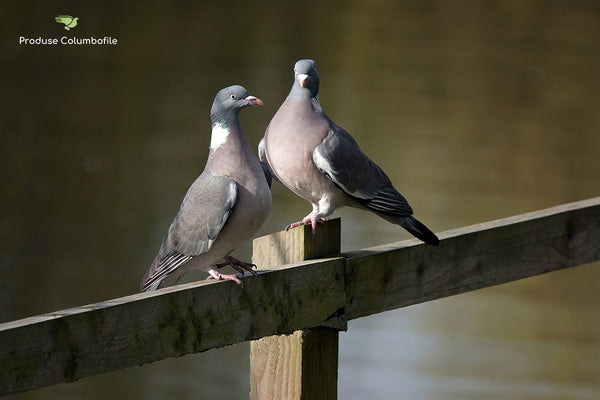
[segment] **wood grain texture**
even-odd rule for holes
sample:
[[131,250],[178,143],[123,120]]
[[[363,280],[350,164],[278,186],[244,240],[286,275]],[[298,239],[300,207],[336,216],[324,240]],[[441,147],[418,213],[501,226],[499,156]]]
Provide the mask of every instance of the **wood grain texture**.
[[[326,400],[337,399],[338,340],[338,329],[318,328],[298,331],[290,335],[270,336],[251,342],[250,359],[250,400],[288,399],[307,400],[313,399]],[[310,226],[303,226],[256,239],[253,244],[253,261],[262,269],[288,262],[294,262],[338,254],[340,250],[340,219],[335,219],[317,227],[316,235],[312,235]],[[347,321],[334,317],[327,322],[337,321],[337,326],[345,329]],[[343,271],[339,278],[343,283]]]
[[243,279],[244,287],[231,282],[203,281],[139,294],[105,302],[26,319],[0,325],[0,395],[8,394],[79,379],[83,377],[181,355],[204,351],[274,334],[288,334],[297,330],[321,325],[345,303],[343,288],[343,259],[320,260],[271,268],[269,272]]
[[346,274],[345,278],[348,300],[345,312],[348,320],[431,300],[504,283],[561,269],[589,263],[600,259],[600,197],[446,232],[440,235],[441,242],[439,247],[426,246],[416,240],[412,240],[385,246],[380,246],[346,254]]
[[310,227],[306,225],[291,229],[288,231],[282,231],[258,238],[254,239],[253,244],[253,262],[257,265],[259,270],[267,270],[271,267],[318,258],[331,257],[340,254],[341,220],[338,218],[317,226],[316,235],[313,237]]
[[[272,247],[272,251],[260,250],[260,254],[272,254],[265,261],[254,260],[265,269],[256,276],[243,278],[243,288],[232,282],[205,281],[187,284],[6,323],[0,325],[0,396],[69,381],[96,374],[273,335],[291,334],[295,331],[322,326],[334,326],[343,329],[347,320],[574,266],[600,260],[600,197],[442,233],[440,247],[428,246],[413,240],[353,252],[337,257],[268,267],[270,263],[291,262],[290,257],[315,256],[320,245],[297,246],[306,236],[290,238],[284,235],[299,235],[298,229],[257,239],[254,245]],[[331,227],[331,222],[318,228]],[[339,242],[339,225],[336,234]]]

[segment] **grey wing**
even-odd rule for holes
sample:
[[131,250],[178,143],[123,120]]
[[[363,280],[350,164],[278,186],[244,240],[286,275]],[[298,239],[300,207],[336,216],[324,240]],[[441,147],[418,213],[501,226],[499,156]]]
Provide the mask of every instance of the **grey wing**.
[[179,210],[163,240],[158,254],[143,280],[141,287],[143,291],[149,288],[157,288],[163,280],[184,263],[196,256],[209,251],[232,211],[235,205],[237,197],[237,184],[231,178],[220,176],[213,176],[205,171],[192,185],[186,194]]
[[269,187],[271,187],[272,183],[272,179],[275,178],[278,182],[279,180],[273,173],[270,167],[266,156],[264,142],[264,137],[259,141],[258,148],[258,152],[259,160]]
[[323,141],[313,152],[313,161],[318,169],[339,188],[356,201],[371,210],[375,212],[394,217],[406,217],[412,215],[413,211],[407,201],[393,186],[390,180],[383,170],[363,153],[354,139],[343,129],[332,123],[331,129]]

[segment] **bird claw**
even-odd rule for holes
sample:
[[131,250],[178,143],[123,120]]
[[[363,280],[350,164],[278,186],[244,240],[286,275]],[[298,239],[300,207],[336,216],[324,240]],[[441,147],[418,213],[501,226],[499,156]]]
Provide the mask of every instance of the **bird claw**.
[[301,222],[303,221],[299,221],[299,222],[292,223],[286,226],[285,231],[287,231],[293,228],[304,225],[305,224]]
[[301,221],[296,222],[288,225],[285,229],[287,231],[292,228],[305,225],[311,225],[313,237],[316,233],[316,225],[318,224],[322,224],[326,221],[323,217],[318,214],[316,215],[311,214],[307,216]]
[[232,274],[233,275],[224,274],[220,273],[214,269],[210,269],[208,272],[209,274],[209,278],[207,279],[224,280],[228,280],[236,282],[238,284],[243,287],[243,285],[241,281],[237,276]]
[[258,274],[252,268],[257,268],[256,264],[250,263],[245,262],[237,259],[231,256],[225,257],[225,262],[214,265],[218,268],[225,267],[223,266],[230,265],[234,269],[243,275],[245,271],[247,271],[254,275]]
[[[220,268],[229,265],[237,271],[243,276],[245,271],[248,271],[256,276],[257,272],[252,269],[258,267],[252,263],[248,263],[237,259],[231,256],[224,257],[225,262],[221,263],[215,265],[216,268]],[[208,271],[209,275],[209,279],[224,280],[230,280],[235,282],[243,287],[243,284],[239,278],[235,275],[222,274],[215,269],[211,269]]]

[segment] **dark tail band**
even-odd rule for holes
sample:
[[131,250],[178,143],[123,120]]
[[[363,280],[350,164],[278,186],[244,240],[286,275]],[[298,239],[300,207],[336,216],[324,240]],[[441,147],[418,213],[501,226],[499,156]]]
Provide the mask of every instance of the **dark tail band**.
[[428,244],[436,246],[439,244],[439,238],[430,230],[423,224],[414,217],[410,216],[403,219],[402,227],[419,239]]

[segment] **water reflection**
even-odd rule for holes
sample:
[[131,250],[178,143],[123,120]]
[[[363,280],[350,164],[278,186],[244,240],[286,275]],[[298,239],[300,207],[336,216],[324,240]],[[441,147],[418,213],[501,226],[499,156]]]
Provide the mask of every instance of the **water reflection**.
[[[0,316],[3,321],[134,293],[186,190],[203,167],[208,148],[209,110],[214,94],[222,87],[239,82],[266,102],[241,116],[250,143],[257,143],[267,123],[289,90],[293,61],[308,56],[318,61],[322,80],[321,101],[327,113],[356,137],[364,150],[384,168],[427,225],[439,231],[598,195],[600,144],[598,109],[600,53],[600,6],[583,0],[565,5],[554,2],[332,2],[328,4],[275,2],[195,3],[182,8],[156,0],[142,7],[115,2],[76,6],[80,25],[69,34],[118,37],[117,47],[24,47],[17,44],[18,35],[57,36],[56,5],[12,3],[2,50],[2,123],[3,197]],[[351,322],[349,332],[341,335],[340,398],[481,398],[590,399],[600,397],[598,357],[600,353],[599,274],[596,264]],[[22,399],[53,398],[197,398],[245,399],[248,392],[247,343],[234,347],[107,374],[16,396]],[[342,209],[344,251],[407,238],[402,230],[364,213]],[[308,213],[309,206],[275,185],[273,213],[259,234],[272,232]],[[249,258],[249,245],[237,251],[240,257]]]

